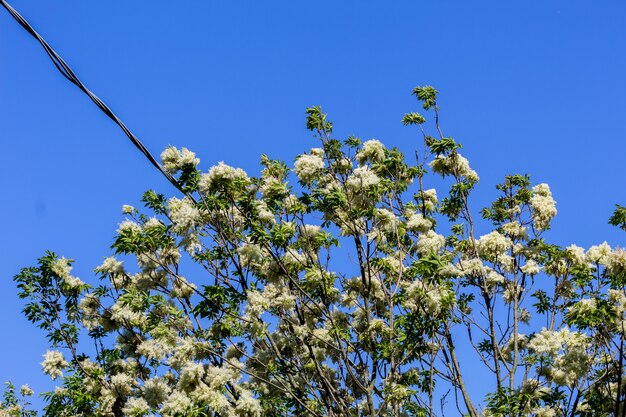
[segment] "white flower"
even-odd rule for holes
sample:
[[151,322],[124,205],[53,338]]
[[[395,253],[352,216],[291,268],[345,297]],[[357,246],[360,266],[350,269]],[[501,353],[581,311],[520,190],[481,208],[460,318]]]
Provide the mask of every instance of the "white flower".
[[137,417],[142,416],[148,413],[150,408],[148,404],[145,399],[141,398],[132,397],[127,400],[125,405],[122,410],[125,416],[133,417]]
[[617,274],[626,271],[626,250],[619,248],[615,248],[610,256],[607,268],[610,274]]
[[382,161],[385,156],[385,152],[386,148],[381,142],[375,139],[371,139],[363,143],[361,150],[356,154],[356,158],[360,165],[364,165],[368,161],[373,163]]
[[20,394],[23,396],[31,396],[35,393],[34,392],[28,385],[22,385],[20,389]]
[[236,403],[235,412],[237,416],[254,417],[260,417],[262,414],[262,409],[258,400],[254,398],[251,392],[247,390],[242,390],[239,392],[239,396]]
[[43,372],[51,377],[53,380],[63,375],[63,371],[69,364],[64,358],[63,354],[58,351],[47,351],[44,356],[44,360],[41,364],[43,368]]
[[470,168],[468,160],[458,153],[453,153],[447,156],[438,155],[429,165],[433,170],[433,171],[442,175],[451,175],[463,177],[472,182],[477,182],[479,178],[476,172]]
[[379,227],[386,233],[391,234],[395,233],[397,229],[398,220],[395,214],[391,210],[385,209],[376,209],[375,215],[378,220]]
[[222,186],[228,185],[233,182],[239,180],[248,180],[248,177],[245,171],[240,168],[234,168],[220,161],[216,166],[211,167],[208,173],[201,176],[200,183],[200,191],[205,194],[218,190]]
[[380,183],[380,178],[367,166],[361,166],[363,167],[356,168],[348,178],[346,184],[351,191],[356,192],[366,191],[374,187]]
[[557,415],[561,415],[560,411],[557,408],[545,406],[543,407],[539,407],[534,410],[533,415],[537,417],[556,417]]
[[191,408],[193,404],[190,398],[184,393],[180,391],[176,390],[169,395],[167,399],[163,404],[160,410],[160,413],[165,416],[172,417],[178,415],[184,415]]
[[303,154],[298,156],[294,165],[294,170],[301,183],[308,184],[319,178],[319,175],[325,166],[324,160],[322,156],[318,154]]
[[177,231],[183,233],[196,226],[200,221],[201,216],[199,211],[191,201],[187,198],[180,199],[173,197],[168,200],[169,215]]
[[144,397],[150,406],[156,407],[164,401],[166,400],[170,392],[170,388],[164,379],[156,377],[145,382],[143,387],[143,391]]
[[524,266],[520,267],[520,270],[524,273],[530,275],[535,275],[539,273],[540,271],[540,267],[534,260],[530,259],[529,259]]
[[185,148],[180,151],[177,148],[169,145],[161,154],[161,158],[164,169],[171,174],[174,174],[186,166],[192,166],[195,168],[199,164],[200,160],[196,157],[194,153]]
[[242,266],[247,267],[254,266],[258,266],[262,264],[264,259],[264,254],[260,246],[252,243],[248,239],[245,242],[241,244],[237,250],[237,252],[239,255]]
[[430,230],[425,233],[420,235],[416,244],[416,250],[419,254],[423,255],[427,255],[431,253],[437,253],[444,247],[445,243],[445,237],[434,232],[434,231]]
[[125,232],[136,233],[141,233],[141,226],[134,222],[135,221],[129,220],[128,219],[123,221],[123,222],[119,224],[117,231],[118,234],[121,234]]
[[496,231],[494,231],[486,235],[481,236],[476,243],[477,249],[479,254],[483,259],[494,262],[497,260],[501,260],[507,256],[507,252],[512,246],[512,240]]
[[588,265],[584,249],[576,245],[572,244],[566,248],[566,252],[574,265],[580,267],[585,267]]
[[432,221],[426,218],[420,213],[413,213],[408,219],[406,226],[408,230],[415,232],[419,232],[424,233],[431,229],[433,225]]
[[122,208],[122,213],[125,214],[132,214],[137,210],[131,205],[123,205]]
[[70,275],[72,268],[70,265],[70,260],[63,257],[56,260],[51,264],[51,268],[53,272],[59,276],[70,288],[76,288],[84,284],[84,282],[78,278]]
[[506,223],[501,226],[503,232],[507,235],[511,236],[512,238],[523,239],[527,239],[527,228],[516,221]]
[[607,266],[612,252],[611,248],[606,241],[599,245],[590,247],[586,253],[587,259],[590,263],[603,265]]
[[119,261],[112,256],[106,258],[102,264],[95,269],[95,271],[104,275],[109,274],[120,274],[124,272],[123,262]]
[[483,263],[483,261],[477,258],[473,258],[469,259],[465,259],[460,261],[457,268],[461,275],[472,277],[479,277],[488,274],[489,270]]
[[164,358],[170,350],[170,348],[163,340],[157,339],[148,339],[143,341],[137,345],[136,351],[139,355],[143,355],[148,359],[155,359],[159,360]]
[[537,185],[532,189],[533,193],[530,202],[532,209],[532,216],[536,229],[540,231],[549,228],[550,222],[557,213],[556,204],[552,196],[549,186],[547,184],[543,183]]

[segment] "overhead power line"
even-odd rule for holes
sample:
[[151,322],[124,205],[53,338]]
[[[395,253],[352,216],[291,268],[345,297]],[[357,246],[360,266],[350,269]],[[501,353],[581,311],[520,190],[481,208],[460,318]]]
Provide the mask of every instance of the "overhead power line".
[[2,5],[22,27],[40,43],[55,66],[64,77],[79,88],[83,92],[112,120],[118,125],[135,146],[150,162],[155,167],[165,176],[172,185],[195,202],[195,199],[183,189],[182,185],[168,172],[159,163],[143,144],[112,111],[106,104],[86,87],[80,80],[59,54],[54,51],[42,36],[38,34],[28,22],[10,5],[4,0],[0,0]]

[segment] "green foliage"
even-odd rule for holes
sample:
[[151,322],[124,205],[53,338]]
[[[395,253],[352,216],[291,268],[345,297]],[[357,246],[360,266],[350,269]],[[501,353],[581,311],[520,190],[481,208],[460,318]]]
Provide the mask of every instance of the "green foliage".
[[[461,144],[441,130],[436,90],[428,85],[412,91],[425,110],[434,109],[434,136],[422,115],[411,111],[402,118],[403,125],[418,125],[424,141],[415,152],[417,161],[375,139],[333,138],[333,125],[319,106],[307,108],[306,126],[320,143],[295,159],[293,167],[262,154],[259,178],[222,163],[203,173],[193,152],[168,147],[162,156],[164,166],[180,183],[188,195],[181,199],[149,191],[142,196],[147,212],[126,206],[111,249],[121,258],[108,258],[95,271],[100,281],[95,288],[70,275],[72,262],[50,252],[15,277],[27,319],[45,331],[53,350],[46,353],[42,366],[61,387],[44,395],[46,416],[233,416],[372,417],[436,416],[453,409],[468,416],[590,415],[609,416],[625,401],[624,378],[626,251],[603,244],[587,249],[549,243],[548,225],[557,212],[547,184],[532,186],[528,175],[506,175],[492,203],[480,213],[486,222],[476,219],[470,202],[479,177],[460,152]],[[9,384],[0,411],[19,416],[34,416]],[[609,223],[626,230],[626,208],[618,206]],[[428,171],[442,176],[433,181]]]

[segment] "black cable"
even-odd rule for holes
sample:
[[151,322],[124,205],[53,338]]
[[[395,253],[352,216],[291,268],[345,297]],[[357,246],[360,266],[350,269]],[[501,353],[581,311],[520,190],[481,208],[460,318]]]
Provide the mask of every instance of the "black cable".
[[15,9],[4,0],[0,0],[2,5],[24,29],[40,43],[55,66],[64,77],[79,88],[83,92],[111,119],[117,124],[131,141],[150,162],[155,167],[180,191],[188,197],[195,203],[195,199],[188,193],[184,190],[182,186],[171,174],[166,171],[141,142],[126,126],[110,109],[104,102],[88,89],[82,83],[68,65],[32,27]]

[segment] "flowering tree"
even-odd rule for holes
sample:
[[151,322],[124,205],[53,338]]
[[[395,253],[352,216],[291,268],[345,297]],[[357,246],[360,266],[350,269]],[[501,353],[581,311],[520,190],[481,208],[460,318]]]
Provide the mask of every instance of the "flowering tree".
[[[44,354],[43,371],[60,384],[56,390],[45,394],[45,416],[360,416],[432,416],[457,413],[472,416],[595,416],[624,415],[624,331],[626,251],[603,244],[585,250],[574,245],[563,248],[543,240],[557,211],[548,184],[531,185],[528,175],[506,175],[493,204],[478,213],[470,207],[469,196],[480,178],[459,151],[461,145],[443,134],[438,121],[437,90],[419,86],[413,91],[425,110],[435,114],[431,123],[418,113],[406,114],[401,122],[417,131],[425,144],[408,161],[398,149],[387,149],[379,140],[336,139],[326,115],[317,107],[307,108],[307,125],[321,145],[297,157],[292,171],[285,163],[261,156],[262,172],[258,178],[222,163],[202,174],[195,153],[170,147],[161,154],[163,166],[180,181],[187,195],[181,199],[149,191],[142,197],[149,214],[127,205],[112,248],[116,253],[96,269],[101,283],[92,286],[71,275],[72,261],[49,252],[15,277],[28,319],[45,331],[53,349]],[[33,415],[24,399],[33,392],[25,385],[19,400],[10,384],[0,415]],[[618,207],[610,222],[626,230],[626,208]],[[443,176],[446,190],[429,189],[430,172]],[[491,226],[490,232],[477,237],[477,213]],[[299,185],[288,185],[293,171]]]

